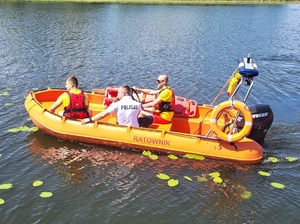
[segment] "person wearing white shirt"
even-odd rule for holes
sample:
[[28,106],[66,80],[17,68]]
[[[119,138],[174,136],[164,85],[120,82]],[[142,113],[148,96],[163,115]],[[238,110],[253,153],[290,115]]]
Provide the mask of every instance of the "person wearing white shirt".
[[110,104],[108,108],[102,112],[90,118],[86,118],[81,121],[83,125],[89,122],[92,122],[103,118],[109,114],[113,113],[115,112],[117,116],[117,123],[120,125],[139,127],[138,116],[142,109],[141,103],[133,99],[131,95],[131,90],[129,86],[125,85],[118,88],[118,94],[117,96],[118,100]]

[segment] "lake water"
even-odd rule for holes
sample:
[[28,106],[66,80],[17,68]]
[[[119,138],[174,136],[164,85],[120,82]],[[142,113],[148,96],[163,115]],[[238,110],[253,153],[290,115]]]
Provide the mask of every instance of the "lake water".
[[[81,4],[10,4],[0,3],[0,101],[1,105],[0,136],[0,186],[13,185],[8,189],[0,189],[0,223],[180,223],[299,223],[300,185],[299,178],[300,138],[300,77],[300,5],[245,6],[184,6]],[[72,74],[77,74],[81,88],[87,91],[112,85],[116,86],[124,84],[150,88],[156,88],[155,80],[158,74],[165,73],[170,76],[170,83],[178,95],[194,99],[199,103],[211,103],[216,95],[237,66],[237,59],[245,56],[249,53],[253,54],[261,74],[254,80],[255,84],[247,103],[266,103],[271,106],[275,119],[264,143],[264,159],[261,164],[251,165],[209,159],[198,161],[181,157],[177,160],[170,160],[166,154],[159,154],[158,161],[143,156],[140,150],[120,149],[58,140],[39,131],[11,133],[7,131],[22,126],[33,127],[24,108],[24,98],[31,89],[64,88],[65,79]],[[163,173],[180,181],[176,187],[169,187],[167,182],[156,177],[157,173]],[[223,184],[215,184],[208,175],[213,172],[220,172]],[[39,196],[41,192],[51,192],[53,197],[43,198]],[[32,185],[35,180],[42,180],[43,184],[37,188]],[[285,188],[279,189],[272,186],[273,182],[283,184]],[[270,172],[270,177],[258,175],[259,171]],[[298,158],[293,162],[288,161],[286,157]],[[278,162],[271,162],[270,157],[278,158]]]

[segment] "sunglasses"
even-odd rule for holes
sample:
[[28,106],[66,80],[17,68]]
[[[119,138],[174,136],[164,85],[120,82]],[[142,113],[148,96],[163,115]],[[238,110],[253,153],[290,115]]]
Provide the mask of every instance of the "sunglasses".
[[156,80],[157,83],[161,83],[165,81],[163,80]]

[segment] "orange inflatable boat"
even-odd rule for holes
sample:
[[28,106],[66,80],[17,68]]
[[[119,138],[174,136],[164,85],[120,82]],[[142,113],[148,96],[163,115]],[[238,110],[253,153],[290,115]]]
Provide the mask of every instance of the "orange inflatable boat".
[[[260,144],[263,140],[273,120],[273,115],[269,106],[262,104],[247,107],[244,102],[234,100],[233,98],[241,83],[240,82],[232,93],[230,99],[217,105],[198,105],[196,101],[182,97],[176,95],[176,103],[173,120],[171,124],[153,124],[148,128],[124,126],[116,124],[116,118],[114,114],[106,117],[101,120],[82,125],[80,120],[75,120],[60,116],[56,113],[64,108],[58,108],[55,113],[51,113],[49,108],[65,90],[49,88],[45,90],[35,91],[31,91],[27,96],[25,102],[25,107],[33,123],[42,131],[59,139],[72,140],[95,144],[100,144],[146,150],[157,151],[179,154],[190,154],[201,155],[206,157],[251,163],[259,163],[263,157],[263,149]],[[98,89],[87,93],[90,103],[90,108],[94,115],[104,110],[113,101],[116,96],[117,88],[111,87],[104,89]],[[243,80],[249,83],[251,89],[253,76],[241,74]],[[145,96],[145,101],[149,101],[154,100],[149,96]],[[238,68],[233,75],[239,71]],[[230,80],[226,83],[229,84]]]

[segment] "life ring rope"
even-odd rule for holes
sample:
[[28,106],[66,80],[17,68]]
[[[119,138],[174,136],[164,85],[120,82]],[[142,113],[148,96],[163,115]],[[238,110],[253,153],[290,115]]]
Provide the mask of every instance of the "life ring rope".
[[[240,101],[225,101],[216,106],[211,113],[210,124],[212,130],[218,137],[220,139],[224,141],[233,142],[239,141],[250,133],[252,128],[253,122],[252,114],[251,113],[244,103]],[[238,132],[233,134],[228,134],[224,132],[219,128],[218,123],[219,118],[222,113],[225,109],[229,109],[230,108],[237,110],[241,112],[244,118],[245,122],[244,126],[241,131]]]

